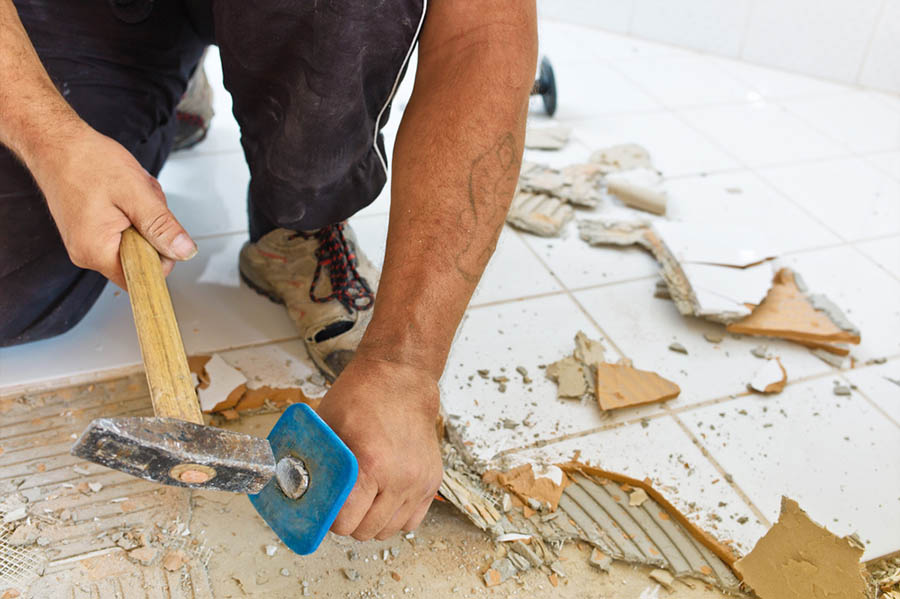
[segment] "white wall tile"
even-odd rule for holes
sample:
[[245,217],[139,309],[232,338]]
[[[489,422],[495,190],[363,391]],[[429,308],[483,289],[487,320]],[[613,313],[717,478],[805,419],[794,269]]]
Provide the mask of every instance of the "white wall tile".
[[723,2],[719,0],[680,0],[676,2],[669,0],[635,0],[634,11],[630,33],[637,36],[670,43],[706,52],[728,56],[739,56],[742,38],[751,5],[751,0],[733,0],[729,2]]
[[633,8],[633,0],[538,0],[538,14],[542,17],[585,25],[594,26],[613,31],[625,33],[628,29]]
[[790,0],[755,0],[748,27],[742,59],[850,83],[855,81],[870,37],[874,30],[882,0]]
[[885,6],[871,42],[860,75],[858,83],[864,86],[893,92],[900,93],[900,50],[898,50],[898,39],[900,39],[900,1],[894,0],[885,0]]

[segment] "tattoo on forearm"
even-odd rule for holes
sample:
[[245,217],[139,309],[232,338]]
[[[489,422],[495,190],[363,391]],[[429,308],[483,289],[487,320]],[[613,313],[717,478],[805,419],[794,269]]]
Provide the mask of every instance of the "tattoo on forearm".
[[501,136],[497,143],[472,162],[468,180],[468,204],[460,214],[458,221],[460,228],[468,234],[466,246],[455,258],[456,268],[460,275],[469,282],[477,282],[494,249],[496,241],[505,219],[505,210],[514,191],[518,174],[516,166],[519,162],[515,138],[510,131]]

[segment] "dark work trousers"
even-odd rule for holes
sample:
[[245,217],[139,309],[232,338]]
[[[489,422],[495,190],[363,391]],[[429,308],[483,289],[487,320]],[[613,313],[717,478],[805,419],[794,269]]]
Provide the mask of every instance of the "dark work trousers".
[[[95,129],[121,143],[155,177],[169,154],[175,128],[174,110],[206,45],[219,45],[226,89],[230,92],[251,177],[247,201],[252,241],[277,227],[308,231],[344,220],[373,201],[385,184],[387,159],[380,130],[387,120],[391,101],[424,18],[425,0],[383,0],[377,3],[350,0],[15,0],[19,15],[43,63],[60,92],[80,116]],[[42,196],[28,172],[5,147],[0,146],[0,347],[59,335],[77,324],[97,299],[107,282],[102,275],[72,265]]]

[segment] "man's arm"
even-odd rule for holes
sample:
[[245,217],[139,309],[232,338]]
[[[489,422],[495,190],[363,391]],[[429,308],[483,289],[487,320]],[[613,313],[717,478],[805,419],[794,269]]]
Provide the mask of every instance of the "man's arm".
[[80,267],[97,270],[121,286],[125,285],[118,256],[121,232],[133,224],[163,256],[164,272],[169,273],[175,260],[186,259],[196,253],[196,246],[168,209],[160,186],[120,144],[94,130],[81,119],[58,92],[39,59],[11,0],[0,0],[0,143],[8,147],[26,166],[41,189],[72,261]]
[[534,1],[495,0],[475,3],[462,0],[434,0],[429,10],[421,37],[414,92],[404,114],[395,146],[391,210],[386,256],[372,320],[355,356],[322,403],[321,413],[360,459],[360,477],[332,530],[361,539],[386,538],[402,528],[408,530],[419,525],[443,476],[434,424],[439,406],[438,383],[457,327],[494,248],[515,189],[521,161],[529,93],[533,82],[537,48]]

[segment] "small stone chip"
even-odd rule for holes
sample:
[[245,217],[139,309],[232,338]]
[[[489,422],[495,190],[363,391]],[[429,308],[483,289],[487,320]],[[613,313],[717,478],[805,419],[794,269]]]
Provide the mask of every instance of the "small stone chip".
[[144,566],[149,566],[155,559],[158,553],[158,549],[151,546],[143,546],[127,552],[127,556],[134,561]]
[[750,350],[752,355],[758,358],[763,359],[767,359],[768,355],[768,347],[765,345],[762,345],[755,347]]
[[165,555],[162,562],[162,566],[167,570],[173,572],[179,570],[187,560],[185,553],[181,550],[174,550],[176,551],[171,551]]
[[594,548],[589,559],[589,562],[592,567],[599,569],[609,574],[612,562],[612,558],[597,548]]
[[480,369],[476,371],[478,375],[485,379],[487,379],[489,376],[490,371],[487,369]]
[[723,341],[724,337],[721,333],[710,333],[708,332],[703,335],[706,341],[713,343],[719,343]]
[[342,572],[347,579],[351,581],[355,581],[359,579],[360,575],[358,571],[354,569],[350,568],[342,568]]
[[396,581],[400,581],[402,579],[401,575],[397,572],[395,571],[391,571],[390,574],[391,578]]
[[290,571],[286,568],[282,568],[280,571],[281,576],[288,577],[290,576]]
[[687,355],[688,351],[683,345],[677,342],[672,342],[668,347],[669,350],[675,352]]
[[843,385],[835,385],[833,388],[834,395],[841,396],[851,396],[851,391],[850,387]]
[[91,491],[95,493],[99,492],[103,487],[102,483],[96,482],[90,482],[89,481],[88,486]]
[[513,563],[508,558],[502,558],[494,561],[489,569],[485,573],[483,577],[486,586],[490,587],[498,585],[516,574],[516,569]]
[[637,488],[629,494],[629,506],[636,507],[640,506],[649,498],[645,490],[641,488]]
[[649,577],[663,586],[669,591],[673,591],[674,577],[668,571],[660,569],[656,569],[650,572]]
[[277,551],[277,547],[278,546],[271,544],[264,546],[264,550],[267,556],[271,557],[274,556]]

